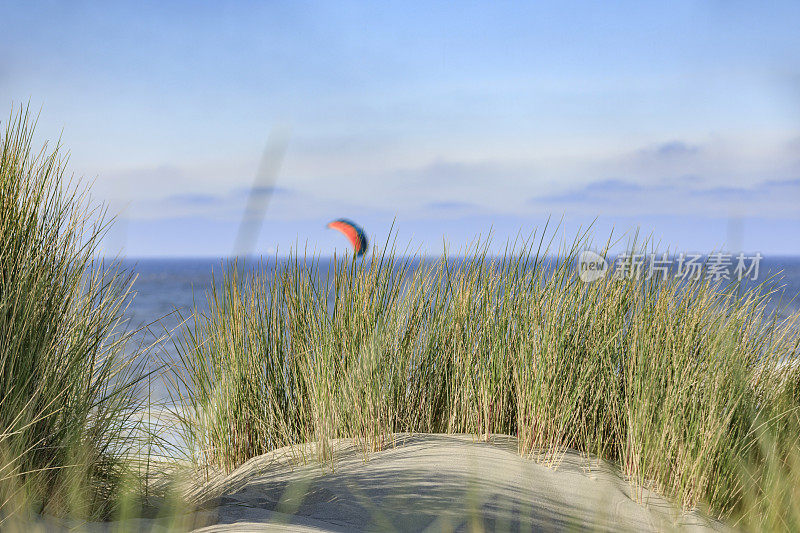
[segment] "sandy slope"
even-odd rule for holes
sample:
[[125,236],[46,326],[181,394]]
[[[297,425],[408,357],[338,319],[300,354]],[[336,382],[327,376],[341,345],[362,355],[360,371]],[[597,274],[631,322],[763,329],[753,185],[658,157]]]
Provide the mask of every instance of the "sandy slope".
[[371,530],[389,531],[454,530],[542,530],[665,531],[673,528],[691,530],[724,530],[722,526],[693,513],[682,514],[658,496],[644,490],[638,495],[611,465],[589,461],[568,452],[556,470],[518,456],[515,438],[495,436],[490,443],[476,442],[472,436],[416,435],[398,437],[395,446],[373,454],[367,462],[353,445],[343,440],[335,443],[335,470],[324,467],[310,458],[304,465],[293,458],[287,448],[251,460],[228,476],[215,478],[192,491],[193,497],[212,513],[214,524],[197,530],[205,533],[235,531],[348,531]]

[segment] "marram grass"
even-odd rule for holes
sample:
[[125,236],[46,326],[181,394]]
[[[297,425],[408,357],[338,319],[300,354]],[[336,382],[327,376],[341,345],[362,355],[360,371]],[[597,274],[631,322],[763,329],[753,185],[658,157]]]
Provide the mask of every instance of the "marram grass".
[[[208,299],[209,312],[195,311],[176,340],[180,352],[170,382],[189,449],[199,464],[232,469],[252,457],[283,446],[314,442],[320,459],[333,462],[331,439],[346,437],[359,441],[366,455],[391,444],[395,431],[516,435],[520,453],[556,467],[564,449],[571,448],[617,463],[635,485],[655,488],[685,507],[699,506],[750,530],[800,530],[800,379],[797,314],[780,323],[763,319],[767,294],[698,281],[609,279],[584,284],[574,273],[575,255],[589,244],[585,235],[557,251],[541,236],[512,247],[500,258],[487,255],[488,243],[476,245],[463,257],[415,261],[386,248],[362,262],[340,257],[324,276],[316,258],[297,257],[250,271],[229,264]],[[106,226],[101,211],[93,210],[85,189],[65,178],[65,163],[56,150],[33,152],[30,118],[22,112],[10,120],[1,139],[0,180],[0,530],[27,529],[26,515],[39,513],[84,518],[137,515],[141,494],[139,421],[149,405],[136,394],[142,379],[125,353],[124,313],[132,280],[128,275],[95,259]]]
[[283,446],[316,441],[321,458],[330,459],[329,439],[355,438],[367,454],[390,443],[393,432],[467,432],[484,437],[498,433],[518,436],[519,452],[555,467],[567,447],[616,462],[633,483],[660,491],[687,508],[698,506],[756,529],[782,528],[782,523],[800,517],[785,506],[798,491],[800,410],[797,314],[780,323],[763,319],[767,293],[715,286],[705,279],[680,282],[673,279],[603,279],[587,284],[574,275],[574,258],[588,243],[585,235],[555,253],[540,235],[498,258],[487,256],[487,244],[475,246],[465,257],[422,260],[418,266],[386,249],[361,262],[339,257],[323,278],[318,259],[301,257],[265,264],[243,276],[241,265],[228,265],[208,296],[209,310],[190,317],[178,342],[179,360],[172,378],[187,441],[198,462],[231,470],[255,455]]
[[127,337],[122,326],[131,280],[130,276],[95,259],[106,227],[101,209],[93,208],[85,188],[65,177],[65,160],[57,149],[32,150],[33,125],[26,110],[11,116],[0,139],[0,359],[0,530],[10,528],[10,521],[32,512],[81,517],[104,517],[114,509],[134,476],[129,460],[137,444],[134,410],[138,408],[136,368],[122,356]]

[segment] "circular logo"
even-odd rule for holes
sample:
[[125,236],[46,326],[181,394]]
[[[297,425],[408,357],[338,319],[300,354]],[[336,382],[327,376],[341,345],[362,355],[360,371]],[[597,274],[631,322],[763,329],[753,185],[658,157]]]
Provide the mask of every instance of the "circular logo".
[[593,282],[603,277],[608,270],[608,264],[604,257],[591,250],[584,250],[578,255],[576,269],[581,280],[585,282]]

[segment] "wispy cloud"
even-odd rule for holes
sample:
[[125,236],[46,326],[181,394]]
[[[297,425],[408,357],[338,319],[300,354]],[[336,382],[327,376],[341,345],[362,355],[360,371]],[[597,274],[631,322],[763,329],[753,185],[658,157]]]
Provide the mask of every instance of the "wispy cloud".
[[437,201],[426,204],[427,208],[434,211],[441,211],[452,212],[456,211],[463,212],[467,210],[473,209],[477,206],[473,203],[456,201]]
[[[677,215],[720,216],[756,214],[769,217],[798,217],[797,202],[800,185],[798,158],[789,143],[764,156],[736,149],[736,143],[712,141],[702,143],[673,140],[639,147],[606,156],[576,154],[571,158],[467,159],[437,157],[417,164],[386,163],[384,167],[364,172],[343,171],[335,165],[313,173],[281,175],[282,185],[255,190],[256,197],[265,202],[270,199],[267,218],[293,220],[341,216],[412,216],[417,219],[434,218],[438,220],[468,216],[541,216],[577,213],[588,216],[624,216]],[[140,201],[134,215],[144,218],[163,218],[167,216],[203,216],[215,219],[239,220],[250,189],[240,184],[250,180],[244,179],[220,192],[205,190],[167,194],[159,199]],[[168,172],[190,183],[188,172],[163,167],[148,177],[154,181]]]
[[179,194],[171,195],[164,199],[164,204],[169,205],[209,206],[219,204],[222,199],[219,195],[185,193],[183,194]]
[[696,155],[700,152],[700,147],[681,141],[670,141],[658,145],[652,148],[646,149],[641,152],[645,157],[650,157],[654,155],[659,157],[666,158],[690,157]]
[[[150,219],[203,216],[212,219],[220,219],[237,220],[242,216],[247,198],[250,193],[250,189],[238,187],[218,194],[206,193],[186,193],[172,194],[155,200],[141,199],[132,202],[132,218]],[[265,203],[278,198],[291,198],[299,195],[299,193],[287,187],[260,187],[253,190],[256,201]]]
[[238,190],[238,194],[245,196],[252,194],[260,196],[270,197],[274,195],[287,195],[296,194],[296,192],[286,187],[274,186],[265,186],[261,187],[255,187],[250,189],[244,188]]
[[536,196],[529,200],[530,204],[539,209],[568,212],[580,212],[586,214],[630,216],[643,215],[676,215],[729,216],[733,213],[737,216],[784,217],[796,218],[800,214],[797,206],[800,199],[800,179],[768,180],[746,187],[724,186],[698,187],[696,180],[686,182],[639,184],[618,180],[606,180],[592,183],[561,194]]

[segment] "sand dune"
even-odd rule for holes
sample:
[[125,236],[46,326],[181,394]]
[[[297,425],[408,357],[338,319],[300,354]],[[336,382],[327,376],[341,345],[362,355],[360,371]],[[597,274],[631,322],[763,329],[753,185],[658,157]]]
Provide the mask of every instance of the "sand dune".
[[[193,498],[211,513],[213,524],[197,530],[204,533],[236,531],[386,531],[497,530],[532,531],[593,530],[608,531],[725,530],[724,526],[695,512],[683,513],[654,493],[631,487],[610,464],[589,460],[568,452],[555,470],[518,456],[515,438],[498,436],[489,443],[476,441],[473,436],[433,435],[398,436],[395,446],[375,453],[367,460],[351,442],[339,441],[334,444],[334,470],[310,459],[304,464],[297,461],[296,453],[284,448],[249,461],[228,476],[218,476],[190,491]],[[312,447],[300,452],[310,454]]]

